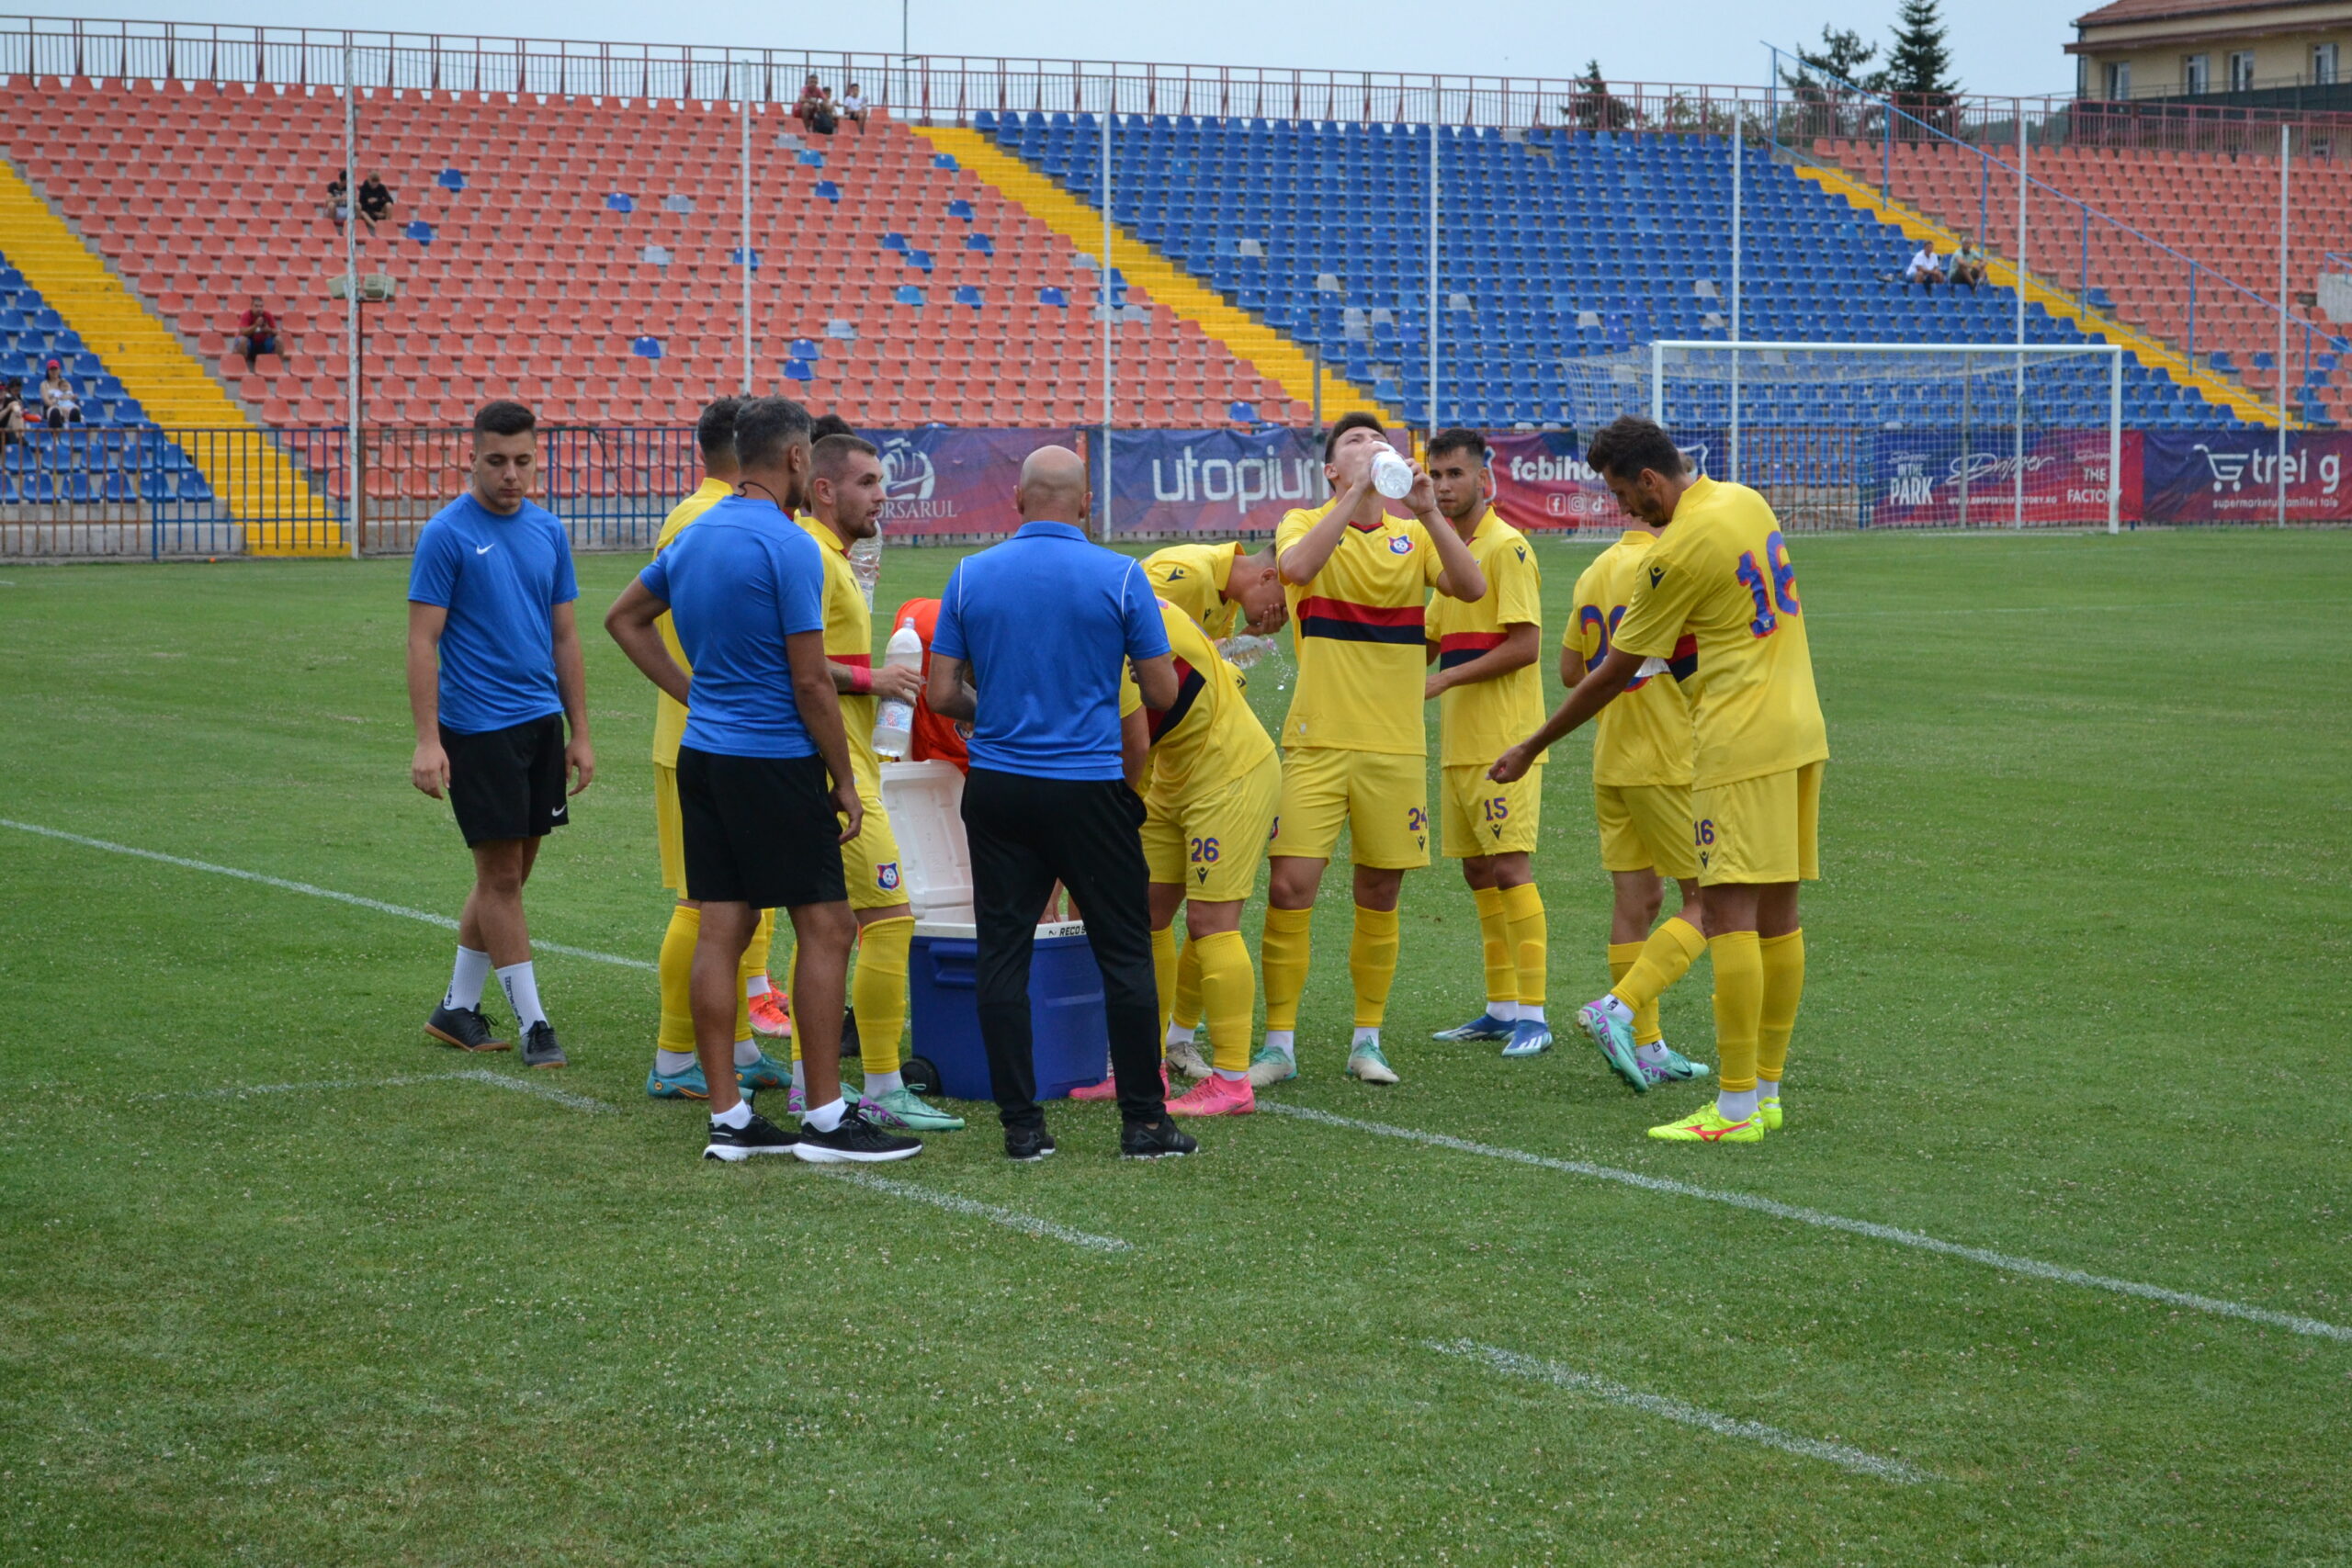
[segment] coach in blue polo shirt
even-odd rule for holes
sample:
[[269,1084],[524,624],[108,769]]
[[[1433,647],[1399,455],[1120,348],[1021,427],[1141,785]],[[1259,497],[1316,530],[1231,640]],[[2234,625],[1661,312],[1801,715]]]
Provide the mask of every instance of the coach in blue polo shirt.
[[1124,778],[1118,693],[1124,666],[1132,659],[1145,705],[1160,711],[1174,702],[1179,684],[1152,589],[1137,563],[1087,538],[1088,489],[1082,461],[1066,447],[1045,446],[1023,462],[1014,502],[1024,523],[1011,539],[965,559],[943,590],[926,696],[935,713],[973,722],[963,807],[974,876],[978,1015],[1010,1158],[1035,1161],[1055,1151],[1036,1100],[1029,981],[1035,919],[1057,879],[1076,898],[1103,983],[1111,1059],[1122,1116],[1121,1154],[1144,1158],[1191,1153],[1197,1145],[1166,1113],[1159,1066],[1158,1003],[1149,935],[1147,871],[1138,833],[1145,807]]

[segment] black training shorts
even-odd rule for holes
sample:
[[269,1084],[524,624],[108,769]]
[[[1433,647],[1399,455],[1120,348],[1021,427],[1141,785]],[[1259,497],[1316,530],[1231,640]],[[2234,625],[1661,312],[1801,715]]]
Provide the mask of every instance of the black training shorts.
[[557,713],[504,728],[467,735],[440,728],[440,739],[450,768],[448,794],[458,823],[469,847],[493,840],[539,838],[568,822],[565,724]]
[[763,909],[845,901],[846,888],[839,840],[840,826],[830,793],[830,776],[821,757],[778,759],[732,756],[681,746],[676,773],[687,897],[699,902],[736,902]]

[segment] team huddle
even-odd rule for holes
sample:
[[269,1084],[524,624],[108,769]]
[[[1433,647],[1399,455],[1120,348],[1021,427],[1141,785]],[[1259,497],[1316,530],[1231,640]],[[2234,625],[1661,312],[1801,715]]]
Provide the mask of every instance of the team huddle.
[[[1467,429],[1432,435],[1420,464],[1402,463],[1375,417],[1349,414],[1325,438],[1329,503],[1287,513],[1270,546],[1182,545],[1140,562],[1159,626],[1126,626],[1114,767],[1142,809],[1116,860],[1139,848],[1145,878],[1162,1098],[1138,1089],[1133,1063],[1074,1097],[1120,1100],[1125,1154],[1152,1157],[1197,1146],[1168,1119],[1249,1113],[1259,1092],[1295,1077],[1315,898],[1346,828],[1354,911],[1348,953],[1354,1007],[1344,1072],[1369,1085],[1399,1081],[1381,1033],[1398,961],[1402,878],[1430,860],[1424,704],[1439,704],[1441,852],[1460,862],[1481,924],[1486,1007],[1439,1040],[1494,1042],[1508,1059],[1545,1053],[1548,931],[1536,877],[1544,750],[1594,721],[1593,800],[1612,893],[1608,991],[1576,1012],[1577,1028],[1634,1093],[1708,1074],[1663,1039],[1657,999],[1705,952],[1713,966],[1718,1094],[1650,1135],[1682,1142],[1754,1143],[1782,1124],[1781,1085],[1804,975],[1797,885],[1818,875],[1815,832],[1826,747],[1793,570],[1770,509],[1754,491],[1692,475],[1665,431],[1628,417],[1596,434],[1586,457],[1632,525],[1578,577],[1559,660],[1566,701],[1543,708],[1541,574],[1529,541],[1495,512],[1485,440]],[[697,425],[706,479],[664,522],[653,560],[611,608],[606,628],[656,688],[656,827],[664,883],[678,897],[660,952],[661,1018],[649,1095],[708,1102],[710,1158],[787,1153],[813,1162],[903,1159],[964,1121],[918,1095],[902,1072],[913,913],[904,895],[873,740],[877,699],[913,706],[914,750],[1000,777],[959,739],[1025,696],[974,670],[956,606],[907,605],[898,620],[924,633],[924,669],[875,665],[871,608],[849,552],[876,533],[885,484],[874,446],[782,399],[720,399]],[[538,844],[594,772],[563,527],[523,497],[532,455],[528,411],[492,403],[477,419],[473,488],[425,528],[412,577],[410,675],[420,789],[448,793],[477,865],[451,983],[427,1032],[463,1049],[503,1049],[480,1006],[493,972],[514,1010],[528,1066],[564,1064],[533,982],[520,897]],[[1230,639],[1289,626],[1297,682],[1277,743],[1251,711]],[[1103,948],[1125,924],[1125,884],[1061,876]],[[1000,1084],[1010,1155],[1051,1153],[1033,1102],[1018,1113]],[[775,910],[795,928],[789,996],[768,978]],[[1264,861],[1269,898],[1255,966],[1240,922]],[[864,1077],[851,1092],[839,1076],[845,1003]],[[754,1113],[752,1096],[783,1089],[795,1130]],[[1034,458],[1020,498],[1044,497],[1063,477]],[[1083,524],[1085,490],[1071,458],[1071,519]],[[790,1037],[788,1064],[763,1043]]]

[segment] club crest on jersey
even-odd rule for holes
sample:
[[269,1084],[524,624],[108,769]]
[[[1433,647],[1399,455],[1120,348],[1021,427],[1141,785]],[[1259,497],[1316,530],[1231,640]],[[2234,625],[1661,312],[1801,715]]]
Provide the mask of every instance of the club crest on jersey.
[[1410,538],[1403,536],[1395,536],[1390,539],[1387,547],[1392,554],[1403,555],[1411,553],[1414,547]]
[[899,887],[901,879],[899,863],[884,863],[877,867],[876,874],[878,887],[884,891],[895,891]]

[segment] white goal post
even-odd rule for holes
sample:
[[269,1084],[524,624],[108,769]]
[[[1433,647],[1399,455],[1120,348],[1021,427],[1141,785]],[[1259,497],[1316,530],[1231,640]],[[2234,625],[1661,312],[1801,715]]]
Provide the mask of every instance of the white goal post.
[[1951,344],[1714,339],[1656,341],[1629,352],[1569,360],[1574,415],[1587,434],[1618,413],[1644,412],[1693,448],[1702,468],[1760,490],[1806,526],[2120,526],[2124,348],[2105,342]]

